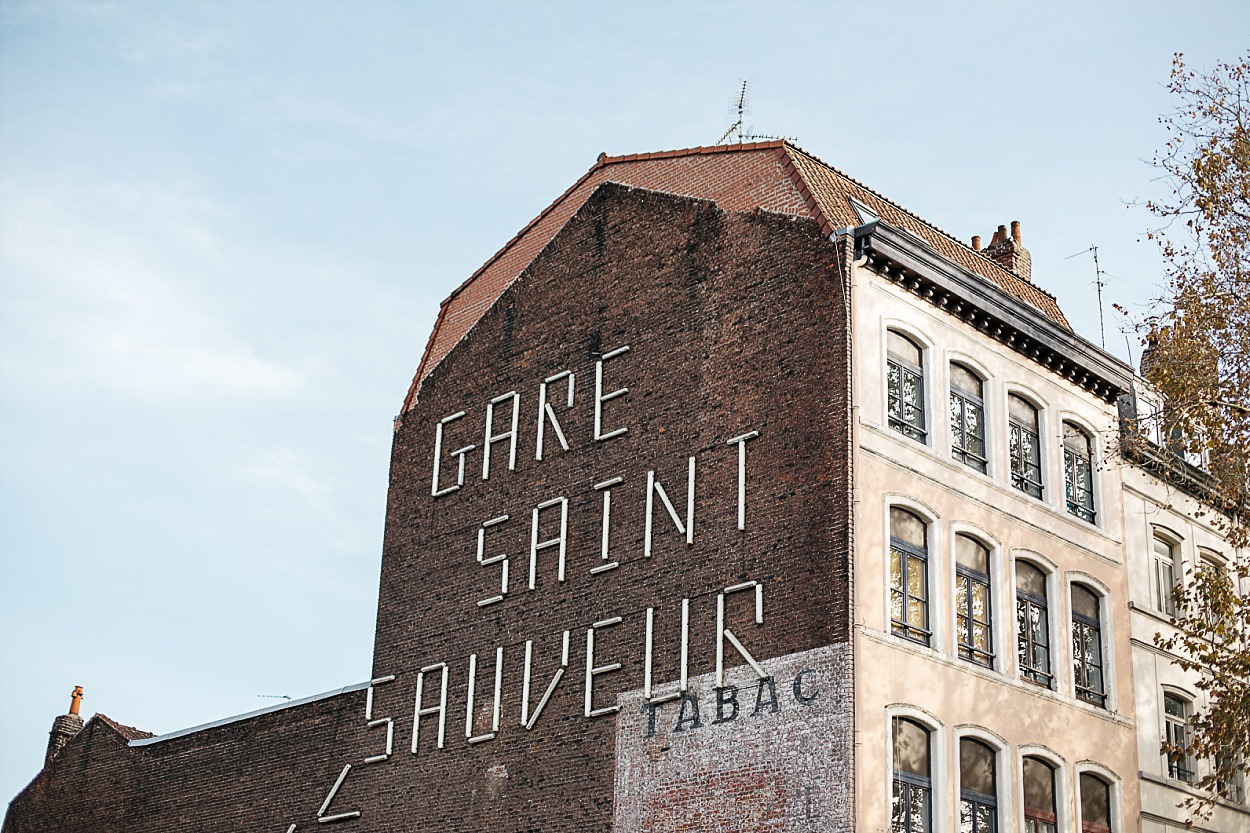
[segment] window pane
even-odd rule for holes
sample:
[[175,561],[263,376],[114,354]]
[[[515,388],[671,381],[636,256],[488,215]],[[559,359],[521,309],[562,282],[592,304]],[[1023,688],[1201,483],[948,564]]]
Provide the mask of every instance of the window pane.
[[968,790],[992,797],[995,793],[994,751],[986,745],[978,741],[966,738],[960,741],[960,790]]
[[1035,431],[1037,426],[1037,409],[1025,400],[1017,395],[1009,395],[1008,402],[1009,418]]
[[1097,622],[1099,618],[1099,608],[1097,596],[1085,588],[1079,585],[1072,585],[1072,608],[1075,613]]
[[923,726],[907,718],[893,718],[893,731],[894,769],[899,772],[905,772],[928,777],[930,772],[929,754],[929,732]]
[[921,349],[907,337],[890,329],[887,333],[887,350],[890,355],[909,363],[917,367],[921,367]]
[[920,518],[904,509],[896,508],[890,508],[891,537],[922,550],[926,549],[926,525]]
[[963,366],[958,364],[950,364],[951,386],[961,391],[979,398],[982,396],[982,383],[979,377]]
[[1033,758],[1025,758],[1023,767],[1025,803],[1026,807],[1051,813],[1055,813],[1054,786],[1053,769],[1043,761]]
[[962,534],[956,536],[955,542],[956,556],[957,563],[988,576],[989,572],[988,558],[989,553],[986,547],[971,537]]
[[1039,569],[1030,563],[1022,561],[1016,561],[1016,582],[1017,588],[1043,598],[1046,596],[1046,585],[1045,574]]
[[1105,827],[1110,828],[1110,786],[1095,776],[1083,772],[1080,777],[1080,784],[1082,815],[1083,822],[1096,824]]

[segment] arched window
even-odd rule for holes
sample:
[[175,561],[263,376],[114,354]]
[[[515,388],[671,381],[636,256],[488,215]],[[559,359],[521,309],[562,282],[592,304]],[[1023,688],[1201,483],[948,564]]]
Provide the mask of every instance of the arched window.
[[1112,833],[1111,795],[1111,789],[1109,784],[1097,776],[1090,773],[1081,773],[1079,778],[1081,813],[1081,828],[1084,833]]
[[1090,438],[1079,428],[1067,422],[1063,422],[1065,487],[1067,508],[1070,513],[1091,523],[1095,520],[1092,474],[1092,444]]
[[1087,588],[1074,584],[1071,589],[1073,662],[1076,697],[1099,706],[1106,706],[1106,701],[1101,634],[1099,597]]
[[1023,774],[1025,833],[1056,833],[1057,825],[1055,791],[1055,769],[1041,759],[1033,757],[1025,757],[1023,761]]
[[950,366],[950,409],[952,458],[983,473],[987,471],[982,380],[968,368],[953,362]]
[[931,633],[928,620],[927,531],[925,521],[903,508],[891,507],[890,512],[890,604],[892,631],[897,635],[928,645]]
[[887,408],[890,427],[920,442],[926,442],[926,430],[923,369],[923,357],[921,348],[909,338],[890,329],[887,333]]
[[1008,396],[1009,428],[1009,448],[1011,460],[1012,484],[1016,488],[1038,498],[1042,497],[1041,459],[1038,410],[1022,397],[1013,394]]
[[931,739],[929,729],[909,718],[895,717],[892,721],[893,777],[891,833],[927,833],[931,830],[932,798],[931,755]]
[[1016,561],[1016,572],[1018,658],[1021,675],[1027,680],[1049,688],[1053,685],[1050,656],[1048,602],[1046,591],[1046,576],[1041,570],[1028,562]]
[[960,833],[997,833],[997,807],[995,753],[989,746],[975,739],[965,738],[960,741]]
[[1174,595],[1177,574],[1176,563],[1176,547],[1166,540],[1156,535],[1153,539],[1154,585],[1154,601],[1156,610],[1170,616],[1176,613]]
[[958,645],[959,655],[969,661],[989,667],[993,666],[994,659],[992,629],[992,602],[990,578],[989,550],[978,541],[966,535],[960,534],[955,536],[956,572],[956,602]]
[[1164,695],[1165,739],[1170,748],[1167,755],[1168,776],[1186,782],[1192,782],[1196,774],[1192,757],[1185,753],[1189,740],[1189,731],[1188,722],[1192,714],[1192,706],[1188,700],[1177,694],[1169,692]]

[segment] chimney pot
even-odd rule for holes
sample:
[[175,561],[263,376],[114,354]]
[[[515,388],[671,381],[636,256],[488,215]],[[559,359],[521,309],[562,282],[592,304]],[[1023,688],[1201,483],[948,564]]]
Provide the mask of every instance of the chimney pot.
[[1021,226],[1020,221],[1014,219],[1011,223],[1011,235],[1014,241],[1018,244],[1022,244],[1021,233]]
[[981,237],[978,235],[973,235],[971,243],[973,250],[977,251],[981,251]]

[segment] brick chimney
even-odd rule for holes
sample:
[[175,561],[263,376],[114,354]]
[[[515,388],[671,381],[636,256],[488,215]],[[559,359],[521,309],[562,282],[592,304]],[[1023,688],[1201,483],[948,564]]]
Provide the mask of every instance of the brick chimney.
[[[1031,255],[1022,244],[1020,221],[1012,221],[1009,235],[1006,226],[999,225],[989,245],[985,247],[982,253],[1026,281],[1031,282]],[[979,238],[974,238],[974,250],[979,248]]]
[[72,692],[70,710],[68,714],[57,716],[54,720],[49,739],[44,765],[48,766],[57,754],[84,726],[84,721],[79,715],[80,702],[83,695],[83,690],[81,686],[76,686]]

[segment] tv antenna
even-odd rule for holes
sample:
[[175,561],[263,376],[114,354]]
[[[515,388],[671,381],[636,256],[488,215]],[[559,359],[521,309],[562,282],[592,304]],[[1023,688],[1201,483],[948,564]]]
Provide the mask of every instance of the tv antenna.
[[735,122],[729,126],[715,144],[719,145],[724,144],[736,133],[738,143],[750,141],[783,139],[788,137],[751,133],[751,128],[745,127],[745,117],[750,114],[750,81],[742,80],[736,97],[731,101],[730,110],[730,116],[736,110],[737,117]]
[[1091,244],[1088,248],[1066,258],[1065,261],[1092,252],[1096,274],[1095,283],[1097,296],[1100,328],[1100,340],[1102,349],[1106,349],[1104,316],[1102,290],[1106,283],[1103,279],[1105,273],[1100,267],[1098,255],[1098,247]]

